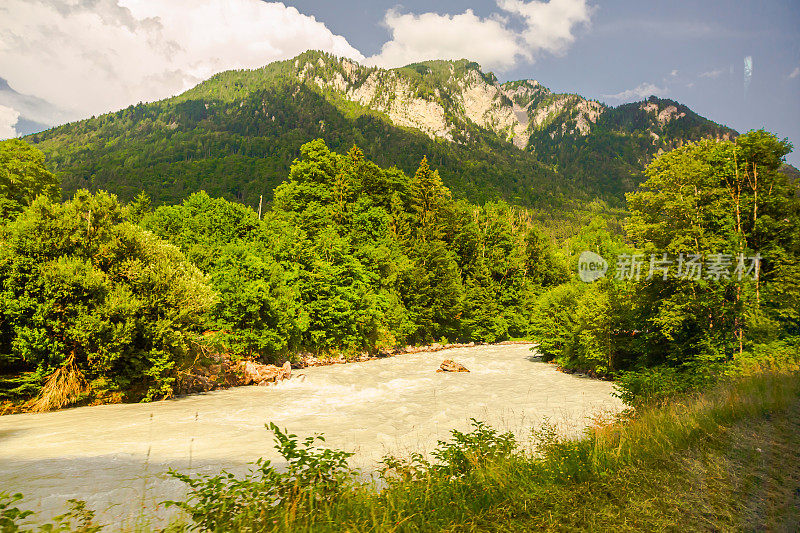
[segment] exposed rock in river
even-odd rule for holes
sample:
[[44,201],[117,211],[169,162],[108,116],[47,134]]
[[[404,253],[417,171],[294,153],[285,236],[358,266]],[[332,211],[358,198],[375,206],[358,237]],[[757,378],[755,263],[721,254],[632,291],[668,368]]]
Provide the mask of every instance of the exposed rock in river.
[[252,361],[244,361],[239,364],[239,369],[243,377],[243,385],[254,384],[264,386],[291,377],[291,365],[287,360],[282,367],[263,364]]
[[460,364],[451,360],[444,360],[437,371],[438,372],[470,372],[467,368]]

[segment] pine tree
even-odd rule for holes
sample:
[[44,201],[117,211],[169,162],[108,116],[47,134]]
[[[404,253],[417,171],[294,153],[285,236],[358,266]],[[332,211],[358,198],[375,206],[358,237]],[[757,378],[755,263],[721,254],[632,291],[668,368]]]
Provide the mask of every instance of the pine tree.
[[412,181],[411,198],[412,209],[416,215],[418,226],[418,238],[424,242],[437,239],[440,235],[441,229],[438,223],[438,216],[440,211],[450,199],[450,191],[443,184],[438,172],[430,168],[427,161],[427,157],[423,157],[419,167]]

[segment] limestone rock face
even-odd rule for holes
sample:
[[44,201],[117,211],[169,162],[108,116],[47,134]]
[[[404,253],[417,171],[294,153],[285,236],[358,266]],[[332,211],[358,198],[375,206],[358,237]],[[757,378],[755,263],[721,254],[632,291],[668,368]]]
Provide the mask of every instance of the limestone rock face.
[[437,371],[438,372],[470,372],[467,368],[460,364],[451,360],[444,360]]
[[349,59],[326,56],[315,61],[310,58],[304,63],[296,59],[293,70],[299,81],[315,85],[324,91],[384,115],[395,125],[419,130],[432,139],[463,142],[456,133],[466,131],[469,123],[491,132],[521,149],[526,149],[532,132],[554,122],[566,121],[563,134],[586,136],[606,108],[598,102],[572,94],[554,94],[535,80],[525,80],[500,84],[492,73],[484,74],[476,63],[452,62],[444,68],[429,64],[416,64],[412,73],[406,68],[387,70],[362,66]]

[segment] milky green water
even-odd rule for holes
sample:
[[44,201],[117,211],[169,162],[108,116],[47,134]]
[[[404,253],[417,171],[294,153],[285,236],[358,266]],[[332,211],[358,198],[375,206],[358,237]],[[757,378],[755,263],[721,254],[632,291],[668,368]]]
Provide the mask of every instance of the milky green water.
[[[562,373],[535,358],[528,345],[503,345],[456,349],[295,371],[295,378],[269,387],[242,387],[155,403],[85,407],[44,414],[0,416],[0,490],[25,493],[26,506],[48,517],[61,511],[67,498],[84,499],[112,529],[131,526],[142,513],[159,525],[173,513],[158,502],[183,495],[183,485],[164,474],[170,467],[183,472],[245,471],[248,463],[262,456],[280,463],[265,424],[271,421],[301,437],[324,432],[327,446],[355,452],[352,464],[368,473],[385,454],[406,455],[412,452],[428,452],[453,429],[468,430],[470,417],[485,421],[498,429],[513,431],[524,441],[545,416],[557,424],[563,434],[578,435],[594,415],[618,411],[622,404],[611,396],[613,384]],[[470,373],[435,373],[443,359],[453,359],[471,369]]]

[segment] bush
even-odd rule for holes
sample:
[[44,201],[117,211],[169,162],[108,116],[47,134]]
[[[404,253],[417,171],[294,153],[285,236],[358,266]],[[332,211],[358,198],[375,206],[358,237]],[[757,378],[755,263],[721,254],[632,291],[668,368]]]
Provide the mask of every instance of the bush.
[[220,474],[193,477],[170,470],[171,475],[187,484],[191,488],[186,502],[167,501],[167,505],[177,506],[189,514],[195,522],[192,529],[207,531],[239,531],[247,521],[256,519],[263,524],[271,524],[287,511],[294,515],[312,512],[316,506],[333,500],[353,477],[354,472],[348,466],[347,459],[354,454],[336,450],[318,448],[313,445],[316,441],[325,442],[322,436],[309,437],[300,442],[297,436],[280,430],[273,422],[268,426],[274,434],[275,447],[287,463],[287,470],[281,473],[267,460],[259,459],[255,464],[256,468],[241,480],[234,475],[224,471]]
[[175,364],[188,353],[193,336],[206,329],[205,315],[215,299],[204,275],[187,261],[178,249],[123,219],[123,209],[112,194],[79,192],[69,201],[61,205],[41,196],[5,229],[4,245],[0,249],[0,355],[0,370],[15,370],[24,374],[14,388],[0,391],[3,396],[13,398],[40,392],[36,410],[45,410],[71,404],[89,395],[101,395],[108,391],[130,391],[133,398],[155,399],[170,395]]
[[474,469],[483,467],[488,463],[509,457],[517,450],[517,445],[514,435],[510,432],[498,434],[496,430],[473,418],[471,419],[473,430],[467,434],[454,430],[450,431],[453,438],[450,442],[438,441],[438,446],[431,454],[441,463],[433,467],[434,471],[453,476],[462,476]]
[[642,370],[625,372],[620,373],[615,382],[616,390],[613,394],[630,406],[636,407],[648,404],[661,404],[673,397],[692,391],[698,387],[698,374],[688,371],[682,371],[672,367],[658,366]]
[[20,493],[10,495],[4,492],[0,492],[0,530],[4,533],[23,533],[35,531],[53,533],[61,532],[82,533],[98,533],[104,528],[93,523],[95,512],[87,509],[84,501],[71,499],[67,501],[69,509],[66,513],[54,517],[55,522],[39,525],[36,530],[24,528],[23,524],[29,517],[33,515],[33,511],[27,510],[23,511],[16,507],[10,507],[24,498]]

